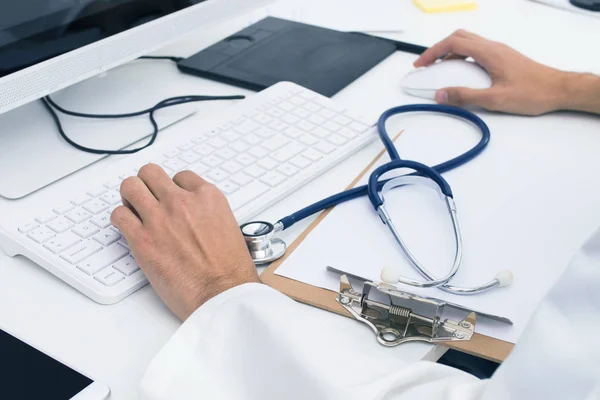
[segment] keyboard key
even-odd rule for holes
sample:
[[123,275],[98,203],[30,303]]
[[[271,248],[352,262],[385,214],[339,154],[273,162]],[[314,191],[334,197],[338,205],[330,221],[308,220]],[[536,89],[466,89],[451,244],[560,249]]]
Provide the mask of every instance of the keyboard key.
[[245,121],[234,128],[236,132],[240,133],[243,136],[247,135],[253,132],[257,129],[258,129],[260,125],[250,120],[245,120]]
[[299,169],[295,167],[290,164],[287,163],[282,165],[277,168],[277,171],[287,176],[287,177],[291,177],[295,175],[299,172]]
[[316,125],[321,125],[325,123],[326,121],[326,119],[317,114],[312,114],[307,120]]
[[190,167],[190,171],[194,172],[196,174],[201,177],[205,174],[211,169],[202,163],[197,163]]
[[230,160],[236,156],[237,156],[237,153],[231,149],[229,148],[224,148],[220,150],[218,150],[215,154],[217,155],[225,160]]
[[314,136],[309,134],[306,134],[299,138],[299,140],[300,142],[307,145],[311,146],[319,142],[319,139]]
[[75,235],[71,233],[66,233],[50,240],[45,243],[44,247],[49,250],[54,254],[58,254],[77,244],[81,242],[81,239]]
[[352,120],[342,115],[338,115],[332,120],[335,122],[343,126],[347,125],[352,122]]
[[322,109],[319,105],[312,103],[308,103],[304,105],[305,109],[307,109],[309,112],[314,113],[318,112]]
[[282,121],[290,125],[293,125],[300,121],[300,118],[292,114],[288,114],[282,117],[281,116],[281,121]]
[[125,276],[115,269],[113,268],[107,268],[95,276],[94,275],[94,279],[98,281],[107,287],[111,287],[124,280]]
[[270,128],[276,131],[280,132],[284,130],[288,127],[288,124],[278,120],[271,122],[269,125]]
[[95,200],[85,204],[83,207],[84,209],[94,215],[98,214],[108,209],[109,208],[108,204],[100,200]]
[[39,244],[45,243],[47,241],[55,237],[56,235],[54,232],[49,229],[45,227],[38,227],[29,233],[27,236]]
[[25,234],[29,233],[30,232],[39,227],[38,223],[30,222],[19,227],[18,230],[20,233]]
[[164,156],[169,159],[170,159],[178,157],[181,153],[178,149],[174,149],[174,150],[164,153]]
[[308,159],[302,156],[297,156],[290,160],[290,163],[299,168],[302,169],[306,168],[312,164],[311,160]]
[[278,118],[283,116],[284,114],[285,116],[285,111],[279,108],[272,108],[267,111],[267,114],[271,116],[271,117]]
[[253,146],[262,142],[262,139],[256,135],[254,134],[250,134],[244,137],[244,141]]
[[121,235],[109,229],[107,229],[103,231],[94,235],[93,239],[104,246],[108,246],[120,240],[121,239]]
[[225,180],[217,185],[217,189],[218,187],[224,195],[229,195],[233,193],[239,189],[239,186],[232,182],[228,180]]
[[313,149],[309,149],[303,153],[301,154],[305,157],[314,162],[318,161],[319,160],[323,157],[323,154]]
[[292,97],[289,101],[295,105],[297,106],[301,106],[306,103],[306,100],[298,96],[294,97]]
[[74,225],[62,218],[57,220],[56,220],[46,226],[49,228],[53,231],[58,234],[61,234],[71,229]]
[[219,134],[220,130],[219,128],[215,128],[204,132],[200,135],[202,136],[210,138],[217,136]]
[[202,156],[207,156],[214,152],[215,148],[206,143],[194,147],[193,151]]
[[273,118],[265,114],[262,113],[257,115],[254,118],[255,121],[263,125],[265,125],[269,123],[273,120]]
[[289,112],[297,108],[296,107],[294,104],[293,104],[287,101],[285,101],[281,103],[280,102],[279,107],[283,110]]
[[178,172],[183,170],[187,167],[186,163],[178,159],[170,159],[163,164],[164,167],[173,172]]
[[348,126],[348,127],[358,133],[361,133],[368,129],[369,127],[368,125],[354,121]]
[[241,138],[241,135],[232,130],[228,130],[230,131],[223,132],[221,135],[221,137],[231,143],[237,141]]
[[257,158],[260,159],[265,157],[268,156],[269,152],[263,148],[257,146],[248,151],[248,154],[252,155],[252,156]]
[[338,133],[348,139],[352,139],[358,136],[358,134],[357,132],[346,127],[343,127]]
[[283,133],[288,137],[292,139],[296,139],[300,137],[304,134],[304,132],[298,129],[293,127],[288,127]]
[[86,211],[81,209],[76,209],[65,215],[65,217],[75,224],[78,224],[83,222],[92,217],[92,215]]
[[86,193],[90,196],[93,197],[98,197],[107,192],[107,189],[102,187],[98,187],[100,188],[93,189]]
[[271,170],[277,167],[280,164],[269,158],[266,158],[259,160],[257,163],[258,166],[267,170]]
[[58,207],[53,209],[54,212],[60,215],[61,215],[65,214],[74,209],[74,206],[70,205],[63,205],[65,206]]
[[315,148],[322,152],[326,154],[329,154],[333,152],[337,149],[336,147],[326,142],[321,142],[316,145],[315,144]]
[[307,148],[300,144],[294,142],[287,145],[271,154],[271,158],[281,163],[286,161],[295,156],[299,154]]
[[202,156],[192,151],[188,151],[188,152],[182,154],[179,158],[179,159],[188,164],[193,164],[201,160]]
[[246,174],[242,172],[241,172],[231,177],[231,181],[243,187],[253,181],[253,178]]
[[35,218],[36,221],[41,224],[46,224],[57,218],[57,215],[54,213],[45,213],[47,214],[40,215]]
[[221,169],[216,169],[211,171],[206,175],[208,179],[216,183],[220,182],[224,180],[230,176],[231,175]]
[[218,137],[216,137],[209,140],[208,143],[209,144],[215,148],[218,149],[225,147],[227,144],[227,142],[225,140]]
[[329,119],[334,118],[337,114],[334,112],[328,109],[325,108],[321,110],[320,109],[319,114],[322,116],[327,119]]
[[311,114],[312,113],[304,108],[299,108],[293,111],[294,116],[295,115],[303,119],[304,119],[308,118]]
[[109,192],[101,196],[100,199],[101,200],[111,206],[119,204],[123,203],[122,202],[122,201],[120,193],[116,192],[112,191],[114,192]]
[[77,225],[73,230],[73,232],[79,236],[85,239],[92,237],[94,235],[100,231],[96,226],[89,223],[83,223],[85,224]]
[[233,128],[233,125],[230,123],[226,122],[219,126],[219,128],[221,131],[225,131],[229,130]]
[[93,241],[86,241],[82,243],[70,248],[64,253],[61,256],[64,260],[74,265],[78,263],[88,257],[100,251],[103,247],[97,243]]
[[267,140],[266,140],[262,143],[263,147],[269,151],[274,151],[282,147],[287,144],[290,140],[286,138],[281,136],[278,136],[271,139]]
[[86,195],[81,195],[83,196],[79,196],[72,200],[71,199],[71,204],[73,204],[75,206],[80,206],[91,200],[90,196]]
[[96,226],[101,229],[104,229],[110,227],[111,223],[110,218],[111,220],[111,216],[108,212],[103,214],[97,215],[93,217],[90,221],[92,223]]
[[134,273],[141,269],[138,266],[133,257],[129,256],[122,259],[116,262],[112,267],[117,270],[121,273],[126,276],[130,276]]
[[327,138],[327,141],[337,146],[341,146],[348,142],[348,140],[341,136],[336,134],[333,134]]
[[186,152],[190,150],[195,146],[194,143],[190,142],[188,142],[182,145],[178,146],[178,149],[184,152]]
[[340,130],[342,126],[332,121],[327,121],[323,126],[324,128],[329,130],[332,132],[336,132]]
[[104,183],[104,185],[103,186],[108,189],[115,189],[121,186],[121,180],[119,179],[114,179]]
[[268,139],[276,135],[278,133],[268,128],[262,127],[258,129],[253,133],[265,139]]
[[130,246],[126,239],[124,237],[120,237],[122,238],[117,243],[125,248],[130,249]]
[[254,178],[259,178],[264,175],[267,171],[262,168],[255,165],[252,165],[243,171]]
[[228,162],[222,165],[221,168],[227,172],[231,174],[234,174],[239,172],[243,169],[243,165],[235,161],[228,161]]
[[213,168],[214,168],[220,165],[224,162],[224,160],[214,154],[213,154],[203,159],[203,163]]
[[329,137],[327,136],[331,135],[331,132],[321,127],[316,127],[312,132],[312,134],[318,137],[323,139]]
[[261,178],[260,181],[272,187],[276,187],[277,186],[286,180],[285,176],[279,173],[274,171],[270,171]]
[[228,201],[233,211],[237,210],[264,194],[270,190],[270,188],[262,183],[255,181],[237,191],[230,196],[228,196]]
[[239,153],[243,153],[249,150],[250,149],[250,145],[242,141],[238,141],[230,146],[231,149],[238,152]]
[[303,120],[304,121],[299,122],[296,126],[301,129],[305,131],[309,132],[313,131],[316,127],[315,125],[307,121]]
[[77,268],[89,275],[93,275],[116,262],[129,254],[128,250],[117,244],[114,244],[109,247],[107,247],[91,256],[86,260],[77,264]]
[[236,158],[236,161],[240,163],[244,166],[248,166],[253,164],[256,160],[255,158],[248,154],[242,154]]

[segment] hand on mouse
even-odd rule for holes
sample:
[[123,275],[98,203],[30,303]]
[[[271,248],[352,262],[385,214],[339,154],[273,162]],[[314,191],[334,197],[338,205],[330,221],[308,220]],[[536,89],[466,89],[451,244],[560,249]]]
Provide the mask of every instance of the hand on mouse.
[[488,89],[446,88],[438,90],[436,97],[437,103],[459,106],[478,106],[489,110],[528,115],[538,115],[564,108],[565,86],[564,72],[537,63],[504,44],[491,41],[472,33],[459,30],[424,52],[414,64],[415,67],[428,66],[441,57],[452,58],[464,58],[471,57],[488,72],[492,80],[492,87]]
[[185,320],[200,306],[212,297],[233,287],[250,282],[259,282],[258,274],[249,254],[237,222],[224,195],[215,187],[189,171],[180,172],[172,180],[159,166],[150,164],[141,168],[137,177],[130,177],[123,182],[120,191],[126,206],[117,207],[112,214],[111,221],[124,235],[138,264],[162,300],[181,320]]

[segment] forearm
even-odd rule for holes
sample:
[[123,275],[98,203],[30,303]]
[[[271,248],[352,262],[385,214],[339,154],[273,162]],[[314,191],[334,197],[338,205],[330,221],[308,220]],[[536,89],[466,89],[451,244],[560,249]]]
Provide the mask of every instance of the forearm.
[[562,110],[567,110],[587,112],[596,114],[600,114],[600,77],[592,74],[577,73],[563,72],[558,80],[560,80],[557,109]]

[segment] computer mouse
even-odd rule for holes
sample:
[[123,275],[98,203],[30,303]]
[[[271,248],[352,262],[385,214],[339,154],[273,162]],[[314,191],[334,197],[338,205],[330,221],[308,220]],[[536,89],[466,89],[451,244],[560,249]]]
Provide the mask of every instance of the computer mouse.
[[466,87],[474,89],[486,89],[491,87],[492,81],[485,70],[474,62],[457,59],[451,60],[441,61],[426,67],[420,67],[408,73],[401,81],[401,87],[407,94],[418,97],[433,100],[437,90],[447,87]]

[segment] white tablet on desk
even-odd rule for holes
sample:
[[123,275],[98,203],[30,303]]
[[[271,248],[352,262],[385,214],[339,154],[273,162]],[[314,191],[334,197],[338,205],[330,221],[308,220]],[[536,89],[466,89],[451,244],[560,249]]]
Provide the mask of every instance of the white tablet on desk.
[[0,399],[14,399],[93,400],[105,400],[111,392],[108,387],[98,383],[32,347],[0,329]]

